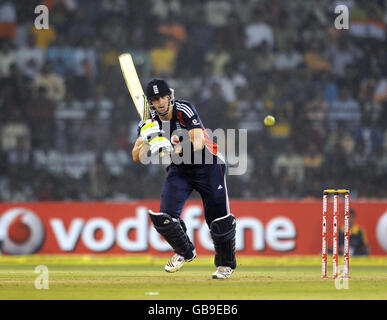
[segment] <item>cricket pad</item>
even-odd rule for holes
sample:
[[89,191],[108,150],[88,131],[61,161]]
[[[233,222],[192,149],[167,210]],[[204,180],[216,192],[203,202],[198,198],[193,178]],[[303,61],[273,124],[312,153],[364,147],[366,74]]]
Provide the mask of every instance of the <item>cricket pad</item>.
[[236,218],[231,214],[224,217],[216,219],[211,223],[210,228],[211,235],[214,243],[215,251],[215,266],[227,266],[236,269],[235,246],[236,224]]
[[149,215],[152,222],[155,228],[165,239],[169,243],[176,253],[182,256],[187,260],[193,259],[195,254],[194,252],[195,248],[191,241],[186,233],[186,228],[184,222],[180,219],[176,219],[172,217],[166,213],[155,213],[149,210]]

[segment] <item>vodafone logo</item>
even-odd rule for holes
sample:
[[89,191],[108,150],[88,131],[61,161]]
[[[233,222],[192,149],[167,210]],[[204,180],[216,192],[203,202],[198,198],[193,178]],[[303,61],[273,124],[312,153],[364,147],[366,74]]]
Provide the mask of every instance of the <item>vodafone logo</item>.
[[[5,230],[4,251],[9,254],[27,254],[37,252],[45,242],[44,249],[49,253],[82,252],[108,252],[112,250],[116,252],[144,252],[151,250],[158,252],[166,252],[172,249],[168,243],[164,240],[149,221],[147,206],[137,206],[134,213],[131,217],[123,217],[119,220],[113,221],[106,215],[97,215],[86,218],[81,215],[74,215],[70,220],[57,216],[51,216],[46,220],[44,225],[38,216],[39,212],[34,213],[29,209],[18,207],[6,210],[2,216],[0,230]],[[288,252],[295,249],[297,232],[294,223],[288,217],[276,216],[264,223],[255,217],[246,217],[237,218],[236,231],[236,250],[243,251],[249,246],[249,250],[262,251],[269,249],[279,252]],[[194,244],[208,251],[214,251],[213,242],[207,225],[203,218],[203,208],[198,205],[190,205],[185,209],[182,217],[185,221],[187,226],[187,233]],[[249,241],[245,238],[249,234]]]
[[12,254],[27,254],[36,252],[42,245],[44,240],[45,234],[44,226],[38,216],[32,211],[25,208],[18,207],[7,210],[3,213],[0,222],[0,228],[5,234],[3,250],[7,253]]
[[[102,252],[107,251],[112,248],[115,244],[122,249],[129,252],[139,252],[148,250],[151,247],[160,252],[164,252],[172,250],[169,244],[163,239],[149,222],[147,208],[141,206],[136,208],[136,216],[122,219],[116,226],[106,218],[100,217],[95,217],[86,221],[81,218],[76,218],[71,221],[70,225],[66,228],[62,220],[58,218],[50,219],[50,225],[60,248],[63,251],[71,252],[75,250],[80,241],[89,250],[93,252]],[[295,227],[291,221],[284,217],[276,217],[269,221],[265,229],[263,225],[258,219],[252,218],[239,218],[236,227],[236,250],[244,250],[246,243],[244,235],[245,230],[248,229],[253,233],[253,248],[258,251],[262,251],[268,246],[277,251],[292,251],[295,247],[295,242],[296,232]],[[183,218],[186,223],[187,229],[187,233],[192,241],[197,244],[210,251],[214,250],[213,244],[207,224],[201,220],[202,210],[201,206],[189,206],[185,211]],[[136,237],[132,238],[127,237],[129,233],[135,230]],[[96,237],[98,231],[100,236]]]
[[376,228],[376,237],[379,244],[383,249],[386,253],[387,251],[387,212],[385,212],[380,218],[377,223]]

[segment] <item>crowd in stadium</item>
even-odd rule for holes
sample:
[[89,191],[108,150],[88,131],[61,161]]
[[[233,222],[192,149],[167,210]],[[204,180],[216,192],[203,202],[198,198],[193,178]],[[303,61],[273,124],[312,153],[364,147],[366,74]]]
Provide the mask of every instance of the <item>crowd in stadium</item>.
[[[224,128],[248,129],[247,172],[243,175],[227,176],[229,195],[234,198],[297,198],[320,197],[323,188],[350,188],[353,198],[387,196],[387,48],[386,41],[387,1],[351,0],[342,1],[324,0],[241,0],[237,1],[213,0],[100,0],[98,6],[94,0],[1,1],[0,8],[0,201],[88,201],[93,200],[120,201],[145,198],[158,198],[165,171],[161,166],[145,166],[132,162],[130,152],[136,137],[138,118],[120,70],[117,58],[121,52],[131,52],[143,84],[155,77],[165,78],[175,91],[176,98],[188,100],[195,105],[205,126],[212,129]],[[336,30],[334,8],[339,3],[347,5],[350,10],[349,30]],[[49,8],[49,29],[38,30],[34,26],[34,6],[43,3]],[[274,115],[277,121],[274,127],[264,127],[263,118],[268,114]]]

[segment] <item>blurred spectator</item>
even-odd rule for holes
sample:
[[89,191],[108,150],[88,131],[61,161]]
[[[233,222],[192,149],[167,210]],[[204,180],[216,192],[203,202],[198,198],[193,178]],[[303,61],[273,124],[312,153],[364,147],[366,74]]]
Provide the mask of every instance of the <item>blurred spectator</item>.
[[267,42],[265,41],[259,46],[255,46],[257,47],[252,48],[253,54],[253,64],[252,66],[256,72],[269,72],[273,69],[275,61],[275,57],[273,53],[268,46]]
[[221,42],[216,40],[215,45],[213,50],[209,50],[206,56],[206,61],[212,65],[212,69],[215,76],[220,76],[224,74],[224,70],[226,65],[230,62],[231,57],[229,53],[224,49]]
[[290,42],[286,44],[286,49],[276,54],[274,66],[276,70],[281,71],[294,69],[301,65],[303,62],[303,56],[295,49],[294,44]]
[[58,74],[53,72],[51,63],[46,63],[43,67],[40,75],[35,78],[33,85],[38,92],[40,88],[44,88],[45,97],[50,100],[56,102],[61,100],[65,97],[66,89],[65,84],[62,77]]
[[173,49],[178,52],[180,48],[184,44],[187,39],[187,36],[185,26],[181,23],[180,23],[177,15],[170,14],[165,20],[165,22],[158,27],[158,31],[163,37],[165,39],[164,46]]
[[263,130],[263,120],[266,115],[264,104],[262,100],[256,97],[254,93],[253,88],[249,87],[237,87],[237,95],[238,97],[234,105],[235,111],[235,117],[237,121],[239,129],[247,129],[249,134],[252,133],[256,133]]
[[236,1],[234,2],[235,10],[236,13],[239,21],[244,25],[251,21],[251,16],[253,11],[254,3],[253,1],[247,0],[239,0],[241,1]]
[[360,140],[364,142],[365,151],[368,156],[375,153],[378,148],[382,145],[383,133],[382,129],[377,125],[377,123],[372,121],[369,116],[364,116],[362,124],[363,124],[356,133],[355,138],[356,142]]
[[31,31],[35,38],[35,41],[38,47],[42,49],[47,49],[51,43],[53,43],[56,39],[57,35],[56,31],[52,25],[47,29],[36,29],[35,27],[31,27]]
[[369,159],[365,146],[364,142],[360,139],[355,146],[354,151],[351,155],[349,159],[350,160],[348,164],[354,171],[355,172],[359,172],[358,170],[368,165]]
[[339,122],[337,129],[338,130],[332,130],[328,133],[326,142],[325,147],[325,151],[329,153],[330,152],[334,149],[337,144],[346,155],[351,155],[354,149],[356,141],[355,142],[354,136],[347,128],[347,127],[344,122]]
[[318,43],[323,43],[326,32],[326,30],[324,27],[320,22],[315,15],[310,15],[304,22],[304,28],[302,28],[301,36],[302,40],[302,43],[307,43],[305,44],[317,42]]
[[387,77],[385,76],[384,76],[377,81],[374,96],[374,98],[376,102],[380,102],[383,103],[387,102]]
[[318,151],[316,146],[314,144],[310,144],[309,147],[303,157],[304,164],[305,168],[305,170],[310,172],[312,176],[317,175],[320,173],[324,161],[324,157],[322,153]]
[[328,119],[330,128],[337,126],[337,122],[340,121],[346,124],[347,127],[352,129],[352,132],[356,130],[360,124],[361,117],[360,108],[359,102],[352,97],[348,88],[341,86],[339,93],[339,99],[332,102],[328,112]]
[[30,143],[25,136],[22,135],[17,137],[16,144],[15,148],[9,149],[7,152],[7,161],[8,165],[14,165],[19,167],[23,167],[28,165],[31,161],[30,147]]
[[305,167],[304,162],[301,155],[296,152],[291,144],[287,144],[284,148],[285,150],[281,153],[277,157],[274,162],[273,169],[273,174],[278,178],[282,178],[286,177],[286,181],[289,181],[295,183],[302,182],[304,177],[305,171]]
[[267,42],[268,46],[272,48],[274,41],[274,37],[272,27],[265,21],[265,17],[263,13],[260,8],[256,8],[253,13],[250,23],[247,24],[245,28],[246,40],[246,44],[245,44],[247,48],[251,48],[257,46],[258,46],[264,42]]
[[14,164],[8,164],[8,174],[6,178],[0,179],[0,200],[10,202],[25,202],[34,200],[33,191],[30,182],[31,181],[26,174],[27,170],[26,169]]
[[82,122],[79,129],[79,133],[78,140],[75,145],[77,150],[83,150],[87,144],[92,143],[95,149],[99,151],[103,149],[107,144],[111,137],[110,128],[110,121],[105,120],[103,113],[101,113],[97,106],[94,105],[93,108],[88,110],[86,116]]
[[327,113],[329,108],[329,104],[324,100],[322,88],[315,91],[317,96],[306,105],[306,115],[307,119],[311,124],[312,128],[322,137],[325,136],[326,132],[325,126],[326,126]]
[[116,177],[120,177],[124,172],[126,167],[130,165],[132,162],[129,152],[118,144],[118,141],[113,141],[109,148],[104,151],[103,157],[103,161],[107,169],[112,176]]
[[196,47],[195,49],[198,51],[198,57],[204,57],[206,53],[211,47],[214,40],[214,32],[213,28],[210,28],[206,23],[206,18],[204,10],[202,7],[198,8],[194,19],[188,31],[189,32],[188,37]]
[[[383,147],[379,147],[376,151],[375,154],[371,160],[376,170],[376,175],[381,177],[384,181],[384,185],[386,184],[387,172],[387,153],[384,149]],[[382,186],[381,185],[383,191],[383,184]]]
[[152,0],[151,3],[151,13],[159,19],[161,20],[165,20],[167,18],[168,14],[172,12],[175,13],[180,13],[181,11],[181,6],[180,1],[176,0]]
[[11,65],[16,63],[16,54],[14,50],[12,48],[10,42],[6,41],[1,42],[0,55],[0,78],[4,78],[9,76],[10,75]]
[[[177,53],[175,49],[169,47],[156,44],[150,51],[150,57],[152,68],[152,74],[155,76],[159,76],[163,75],[165,77],[174,74],[177,55]],[[160,39],[159,42],[163,42]]]
[[33,192],[30,186],[26,184],[21,180],[17,177],[11,177],[5,181],[1,191],[0,198],[2,201],[13,202],[27,202],[33,200]]
[[211,91],[209,98],[201,102],[201,119],[204,123],[205,127],[214,130],[218,128],[229,128],[228,124],[227,114],[228,108],[228,104],[225,100],[220,87],[218,83],[213,83],[211,87],[209,88]]
[[22,75],[15,63],[10,66],[10,72],[7,78],[0,79],[0,84],[1,88],[0,90],[1,94],[1,98],[3,105],[3,111],[0,107],[0,118],[8,119],[9,114],[10,110],[9,106],[19,108],[21,112],[23,117],[25,116],[25,110],[24,101],[30,94],[30,89],[25,87],[30,83],[26,77]]
[[350,43],[348,37],[345,36],[337,39],[337,43],[333,43],[329,45],[324,54],[326,59],[330,60],[332,67],[332,73],[337,76],[341,78],[345,76],[347,66],[351,65],[356,63],[356,60],[361,58],[362,54],[360,50],[354,45]]
[[[276,48],[280,51],[287,51],[290,43],[293,49],[298,42],[299,34],[295,25],[289,22],[288,14],[285,10],[281,10],[280,14],[278,18],[278,22],[274,26],[274,30],[273,32],[274,36],[274,40]],[[309,24],[306,29],[310,28]]]
[[116,48],[119,50],[123,50],[127,46],[129,33],[130,29],[129,29],[114,16],[113,15],[109,15],[101,22],[100,27],[100,31],[101,33],[99,39],[104,41],[108,41],[115,44]]
[[81,46],[76,48],[74,54],[74,70],[76,85],[78,87],[83,87],[82,93],[76,95],[81,99],[86,99],[90,93],[91,85],[95,80],[97,76],[97,54],[93,44],[90,38],[86,37],[82,42]]
[[323,70],[330,71],[331,67],[331,66],[330,62],[326,59],[325,59],[321,53],[321,48],[320,50],[319,45],[320,44],[315,41],[310,44],[309,50],[305,53],[304,58],[307,69],[313,72],[319,72]]
[[360,85],[358,97],[359,101],[361,105],[362,113],[367,114],[370,121],[374,121],[375,123],[379,121],[382,109],[381,104],[375,100],[373,96],[375,91],[376,81],[375,77],[372,77],[363,79]]
[[326,153],[325,160],[323,166],[323,173],[326,179],[328,177],[335,179],[332,181],[341,181],[340,183],[347,181],[348,175],[348,171],[349,158],[341,146],[339,142],[336,142],[333,146],[331,150]]
[[383,12],[377,3],[370,2],[366,0],[357,0],[356,3],[351,12],[351,15],[352,19],[368,19],[366,18],[373,19],[379,21],[383,21]]
[[31,129],[33,145],[38,146],[41,141],[47,140],[51,141],[53,137],[54,129],[54,118],[55,106],[53,102],[47,96],[47,92],[45,87],[42,86],[37,88],[37,90],[35,94],[30,100],[27,104],[27,108],[28,122]]
[[34,167],[41,172],[46,172],[54,175],[60,173],[62,169],[60,152],[53,148],[50,143],[49,140],[45,139],[40,143],[39,147],[35,148],[32,155],[33,159]]
[[204,7],[206,19],[206,24],[211,27],[218,28],[226,26],[228,22],[228,18],[231,13],[233,9],[232,5],[229,1],[221,0],[210,0],[205,3]]
[[43,175],[39,177],[39,183],[36,184],[35,191],[35,196],[38,201],[53,201],[57,200],[57,194],[56,190],[57,188],[54,184],[54,182],[51,176],[45,172],[43,172]]
[[11,112],[8,121],[4,123],[1,129],[1,150],[6,151],[11,150],[16,148],[21,137],[23,137],[25,141],[29,141],[30,137],[30,130],[26,123],[24,122],[20,112],[18,109],[14,108]]
[[89,168],[87,177],[89,182],[89,195],[92,199],[101,200],[109,196],[110,191],[110,177],[108,172],[102,161],[98,160],[97,159],[96,163]]
[[110,13],[119,14],[127,10],[127,2],[124,0],[102,0],[102,7],[106,12]]
[[199,72],[194,79],[195,96],[199,97],[199,101],[201,101],[211,99],[212,93],[211,88],[214,82],[215,77],[212,68],[212,64],[207,62],[208,63],[203,63],[200,74]]
[[10,39],[14,38],[16,33],[17,27],[17,14],[15,6],[12,2],[13,1],[2,1],[2,3],[0,3],[0,38],[6,38]]
[[245,42],[245,37],[244,26],[240,22],[237,17],[236,13],[231,13],[228,18],[228,23],[224,27],[217,31],[217,40],[222,42],[224,44],[224,48],[229,52],[230,52],[234,59],[243,59],[245,52],[244,44]]
[[47,59],[53,67],[54,72],[59,74],[63,76],[70,72],[74,72],[75,60],[75,52],[74,48],[67,44],[63,36],[59,35],[55,42],[50,45],[47,51]]
[[232,103],[236,101],[236,87],[247,87],[247,80],[243,75],[239,73],[234,71],[232,66],[230,63],[225,66],[225,70],[224,75],[218,76],[215,80],[219,85],[224,98],[227,103]]
[[60,155],[61,159],[60,162],[62,165],[62,173],[75,180],[80,180],[89,170],[96,162],[96,152],[91,148],[92,144],[88,145],[85,149],[80,151],[76,151],[74,141],[69,141],[67,148],[67,150]]
[[34,79],[41,69],[45,61],[45,51],[35,45],[35,39],[32,34],[29,34],[27,40],[27,45],[19,48],[16,53],[16,62],[19,69],[26,75],[30,78]]
[[191,78],[191,75],[195,73],[195,71],[200,69],[203,64],[203,60],[198,58],[197,57],[198,53],[192,39],[188,39],[185,44],[179,52],[176,61],[176,73],[181,74],[181,77],[186,77],[187,79]]

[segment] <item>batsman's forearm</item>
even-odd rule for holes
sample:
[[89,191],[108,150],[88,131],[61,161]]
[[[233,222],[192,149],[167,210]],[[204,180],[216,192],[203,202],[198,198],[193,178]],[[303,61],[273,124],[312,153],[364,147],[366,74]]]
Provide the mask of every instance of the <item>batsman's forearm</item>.
[[143,142],[141,138],[138,138],[132,150],[132,158],[134,162],[141,162],[139,161],[141,160],[145,153],[145,156],[149,148],[149,146]]
[[202,150],[204,147],[204,139],[203,141],[195,140],[196,141],[192,142],[193,150],[193,152],[200,150]]
[[189,131],[189,134],[193,149],[194,152],[203,149],[205,144],[204,141],[205,143],[204,135],[202,129],[196,128],[198,129],[193,129]]
[[134,162],[140,162],[141,160],[142,159],[147,156],[147,153],[149,149],[149,145],[145,144],[142,144],[141,146],[133,148],[132,153],[132,157]]
[[134,162],[140,162],[140,158],[139,156],[140,152],[140,148],[136,147],[135,146],[132,150],[132,158]]

